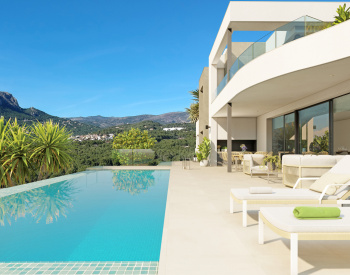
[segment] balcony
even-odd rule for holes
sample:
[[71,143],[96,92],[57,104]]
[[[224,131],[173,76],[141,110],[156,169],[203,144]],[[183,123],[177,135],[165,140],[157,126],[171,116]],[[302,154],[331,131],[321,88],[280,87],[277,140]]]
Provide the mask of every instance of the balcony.
[[300,38],[319,31],[325,29],[328,23],[323,22],[317,19],[307,16],[303,16],[270,32],[248,47],[235,61],[231,67],[228,74],[227,73],[216,89],[215,98],[217,97],[227,84],[238,71],[240,69],[248,63],[261,55],[279,47],[292,41],[296,40]]

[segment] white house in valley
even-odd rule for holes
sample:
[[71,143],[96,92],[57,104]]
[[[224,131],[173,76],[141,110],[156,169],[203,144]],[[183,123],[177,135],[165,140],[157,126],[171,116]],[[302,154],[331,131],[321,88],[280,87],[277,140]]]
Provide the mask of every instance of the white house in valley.
[[[212,143],[211,165],[217,165],[218,147],[227,146],[228,153],[240,150],[239,146],[243,143],[248,147],[248,151],[272,151],[276,154],[283,152],[300,153],[311,151],[326,151],[330,154],[334,154],[339,150],[350,149],[350,34],[350,20],[334,26],[327,27],[334,19],[337,9],[342,2],[230,2],[209,56],[207,82],[200,81],[200,115],[197,127],[197,136],[201,138],[207,135]],[[236,31],[270,31],[257,42],[232,42]],[[322,139],[326,141],[320,145]]]

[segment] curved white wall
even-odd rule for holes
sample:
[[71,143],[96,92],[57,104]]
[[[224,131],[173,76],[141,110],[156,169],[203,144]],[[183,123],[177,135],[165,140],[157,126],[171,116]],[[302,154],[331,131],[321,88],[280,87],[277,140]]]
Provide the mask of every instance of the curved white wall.
[[237,72],[219,95],[210,106],[210,117],[212,117],[238,94],[243,92],[247,89],[258,84],[280,76],[342,59],[350,57],[350,36],[345,34],[350,34],[350,21],[349,21],[299,39],[282,46],[262,55],[250,62]]

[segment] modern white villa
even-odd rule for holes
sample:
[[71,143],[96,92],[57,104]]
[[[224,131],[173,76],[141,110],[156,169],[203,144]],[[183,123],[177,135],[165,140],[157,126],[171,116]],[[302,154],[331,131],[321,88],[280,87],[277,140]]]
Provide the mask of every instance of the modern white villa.
[[[327,27],[334,19],[337,9],[342,2],[252,2],[236,1],[230,3],[225,14],[209,56],[208,68],[204,68],[200,81],[200,112],[197,127],[197,141],[200,142],[205,135],[210,139],[213,152],[219,152],[219,148],[226,146],[228,155],[233,151],[240,151],[240,144],[245,144],[249,151],[273,151],[274,154],[289,153],[299,154],[311,151],[316,152],[324,151],[332,155],[350,149],[350,35],[350,21],[333,26]],[[238,31],[269,31],[256,42],[232,42]],[[328,143],[321,148],[314,142],[315,138],[328,139]],[[218,154],[212,152],[210,160],[211,166],[216,166],[218,162]]]

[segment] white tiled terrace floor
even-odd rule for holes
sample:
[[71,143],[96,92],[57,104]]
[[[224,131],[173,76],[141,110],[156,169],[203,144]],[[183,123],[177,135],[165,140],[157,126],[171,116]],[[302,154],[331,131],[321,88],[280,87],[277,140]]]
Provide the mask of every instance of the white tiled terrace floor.
[[[253,207],[257,211],[251,211],[248,216],[248,228],[242,228],[242,216],[241,212],[229,214],[229,190],[234,187],[241,188],[253,186],[271,186],[275,188],[284,188],[280,180],[271,181],[268,185],[267,180],[259,178],[251,178],[241,172],[227,173],[225,167],[201,167],[191,162],[191,170],[182,170],[181,163],[174,163],[171,172],[160,262],[159,267],[159,275],[201,275],[252,274],[257,275],[261,274],[274,275],[289,274],[290,258],[289,240],[281,238],[269,229],[265,228],[265,245],[259,245],[258,241],[257,206]],[[350,241],[299,241],[299,274],[350,274]]]

